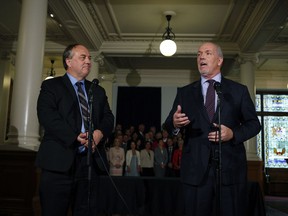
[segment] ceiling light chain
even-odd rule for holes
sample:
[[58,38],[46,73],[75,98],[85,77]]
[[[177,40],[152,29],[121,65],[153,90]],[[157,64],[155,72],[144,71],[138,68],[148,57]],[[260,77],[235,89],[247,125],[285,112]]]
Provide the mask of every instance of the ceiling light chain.
[[[162,38],[163,40],[168,39],[175,40],[175,34],[173,32],[171,27],[170,26],[170,22],[172,15],[166,15],[166,18],[168,22],[168,25],[166,29],[166,32],[163,33]],[[171,33],[172,35],[172,36],[170,35]]]
[[175,54],[177,49],[177,46],[175,42],[174,43],[175,38],[175,34],[173,32],[171,27],[170,26],[170,21],[172,17],[171,13],[175,15],[175,12],[171,12],[173,11],[169,12],[165,12],[168,25],[165,32],[164,32],[162,36],[162,40],[163,40],[160,45],[160,52],[165,56],[171,56]]

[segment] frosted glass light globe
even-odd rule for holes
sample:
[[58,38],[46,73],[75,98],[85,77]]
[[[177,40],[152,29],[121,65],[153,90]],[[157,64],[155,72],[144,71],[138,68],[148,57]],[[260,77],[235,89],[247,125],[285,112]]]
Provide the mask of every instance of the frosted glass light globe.
[[174,55],[176,53],[177,47],[176,43],[172,40],[168,39],[164,40],[163,40],[160,45],[160,51],[162,54],[163,55],[168,57]]

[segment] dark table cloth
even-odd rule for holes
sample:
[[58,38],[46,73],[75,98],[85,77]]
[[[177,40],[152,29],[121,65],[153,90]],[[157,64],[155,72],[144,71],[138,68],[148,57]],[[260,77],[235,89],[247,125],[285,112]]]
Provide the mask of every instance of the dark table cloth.
[[[167,178],[145,177],[123,177],[125,176],[115,177],[101,176],[98,180],[98,184],[92,184],[92,189],[96,191],[97,196],[90,201],[90,206],[97,208],[97,212],[101,215],[112,214],[149,215],[166,216],[180,216],[184,215],[184,205],[182,193],[182,187],[179,178]],[[258,183],[256,182],[248,182],[248,216],[266,216],[265,207],[262,192]]]

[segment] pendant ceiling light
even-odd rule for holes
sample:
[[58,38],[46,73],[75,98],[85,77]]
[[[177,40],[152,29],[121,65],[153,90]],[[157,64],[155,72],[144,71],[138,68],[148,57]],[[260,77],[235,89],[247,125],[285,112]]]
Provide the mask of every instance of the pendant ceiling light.
[[160,51],[162,54],[163,55],[168,57],[173,55],[176,53],[177,47],[176,43],[174,42],[175,38],[175,34],[172,32],[172,28],[170,26],[170,21],[172,17],[172,15],[176,15],[176,13],[172,11],[167,11],[163,13],[166,15],[166,20],[167,18],[168,25],[166,29],[166,30],[162,36],[162,40],[163,40],[160,45]]
[[55,61],[56,60],[51,59],[50,61],[51,63],[51,67],[48,73],[48,75],[45,79],[45,80],[49,79],[54,78],[55,74],[55,71],[53,66]]

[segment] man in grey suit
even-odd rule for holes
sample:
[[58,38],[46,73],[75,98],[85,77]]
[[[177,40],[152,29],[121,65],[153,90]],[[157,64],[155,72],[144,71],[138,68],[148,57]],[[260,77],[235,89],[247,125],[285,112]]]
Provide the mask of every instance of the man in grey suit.
[[[79,44],[72,44],[67,47],[63,54],[63,61],[64,67],[67,72],[64,76],[43,81],[38,99],[37,107],[37,111],[39,122],[43,126],[45,133],[38,152],[35,164],[41,168],[40,191],[41,212],[43,216],[62,216],[67,215],[69,206],[73,205],[73,215],[95,215],[95,210],[88,209],[88,167],[91,167],[91,174],[93,183],[97,182],[97,178],[106,161],[106,166],[108,166],[104,147],[107,137],[109,137],[113,129],[114,121],[114,117],[110,109],[105,91],[103,88],[85,79],[90,72],[91,64],[91,57],[87,48]],[[93,109],[91,115],[92,135],[89,135],[87,131],[88,113],[90,113],[88,105],[88,98],[93,96],[93,100],[90,105]],[[87,155],[88,137],[92,137],[92,155],[91,166],[87,166]],[[81,87],[83,99],[87,105],[83,109],[78,91]],[[77,181],[82,178],[84,181]],[[93,190],[91,194],[95,195]]]
[[[177,134],[181,129],[185,134],[185,141],[182,154],[181,171],[181,177],[185,202],[185,215],[194,216],[211,216],[221,212],[221,216],[242,216],[246,215],[247,164],[245,147],[243,142],[257,135],[261,129],[260,123],[257,116],[253,102],[246,86],[224,78],[220,71],[223,61],[223,56],[221,48],[217,45],[210,42],[206,42],[199,47],[197,58],[198,69],[200,73],[201,79],[181,88],[179,88],[172,108],[165,122],[166,129],[171,133]],[[210,119],[208,113],[208,106],[206,102],[206,96],[211,95],[207,92],[210,81],[215,86],[215,82],[221,86],[221,94],[219,94],[221,107],[221,125],[219,125],[217,99],[218,96],[213,88],[213,112]],[[218,212],[214,210],[218,208],[215,202],[218,195],[217,189],[217,172],[219,169],[219,138],[221,138],[222,153],[221,192],[221,204]],[[221,126],[221,134],[218,133]]]

